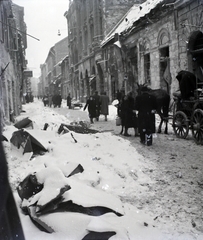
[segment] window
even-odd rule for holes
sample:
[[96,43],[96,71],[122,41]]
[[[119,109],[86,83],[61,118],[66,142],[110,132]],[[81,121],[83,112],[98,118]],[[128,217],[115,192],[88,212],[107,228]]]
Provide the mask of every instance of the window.
[[144,55],[144,77],[145,83],[149,83],[151,82],[150,69],[150,54],[148,53]]

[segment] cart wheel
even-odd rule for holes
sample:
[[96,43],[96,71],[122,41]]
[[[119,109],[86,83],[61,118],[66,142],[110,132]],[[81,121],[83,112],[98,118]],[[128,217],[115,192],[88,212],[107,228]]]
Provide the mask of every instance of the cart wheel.
[[189,130],[189,122],[187,117],[185,113],[181,111],[177,111],[174,116],[173,119],[173,128],[174,132],[177,137],[185,139],[187,137]]
[[203,145],[203,110],[199,109],[197,109],[193,112],[191,121],[192,127],[192,132],[194,139],[197,144],[199,144]]

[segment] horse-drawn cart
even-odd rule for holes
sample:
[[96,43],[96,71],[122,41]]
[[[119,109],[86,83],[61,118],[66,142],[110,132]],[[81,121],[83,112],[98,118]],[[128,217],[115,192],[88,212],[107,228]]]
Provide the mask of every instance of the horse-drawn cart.
[[201,89],[197,89],[193,91],[193,95],[191,97],[190,95],[188,99],[182,99],[182,94],[173,93],[174,97],[173,115],[172,124],[174,132],[176,136],[183,139],[187,137],[190,129],[192,131],[192,135],[196,143],[199,144],[203,145],[203,90]]

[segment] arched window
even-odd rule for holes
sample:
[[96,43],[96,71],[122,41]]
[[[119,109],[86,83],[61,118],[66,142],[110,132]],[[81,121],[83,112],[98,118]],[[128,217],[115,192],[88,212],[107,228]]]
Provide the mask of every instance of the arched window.
[[160,71],[160,87],[168,92],[170,92],[171,79],[170,66],[170,53],[169,49],[170,39],[170,35],[167,29],[166,30],[165,28],[161,30],[158,35],[157,41],[159,48],[159,53]]
[[168,29],[163,29],[159,32],[158,36],[157,41],[159,47],[162,46],[170,45],[169,44],[170,40],[170,36],[168,31],[166,30]]

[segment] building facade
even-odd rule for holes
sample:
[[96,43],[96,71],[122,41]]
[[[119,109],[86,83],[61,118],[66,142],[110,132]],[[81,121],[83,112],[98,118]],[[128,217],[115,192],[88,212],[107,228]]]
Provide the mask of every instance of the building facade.
[[181,70],[187,70],[194,73],[198,79],[203,80],[202,51],[203,13],[201,0],[166,0],[128,1],[114,0],[110,1],[98,0],[93,1],[89,0],[75,0],[70,2],[69,10],[63,15],[67,18],[68,32],[68,53],[60,63],[61,71],[61,91],[64,99],[69,92],[73,99],[78,99],[84,101],[97,90],[100,94],[105,91],[112,101],[115,99],[117,90],[132,91],[136,92],[137,84],[144,83],[153,89],[160,88],[165,89],[171,96],[178,88],[178,82],[176,78],[177,73]]
[[41,96],[45,95],[53,95],[57,93],[61,94],[62,95],[64,91],[62,87],[63,85],[64,87],[63,81],[64,83],[65,79],[62,79],[61,64],[64,58],[67,56],[68,52],[68,39],[67,37],[56,43],[53,47],[51,47],[46,58],[45,63],[40,65],[41,73],[40,79],[39,88],[42,88],[41,90],[39,89],[37,90],[39,91]]
[[[109,90],[105,76],[104,69],[106,59],[101,50],[100,43],[112,28],[114,28],[124,15],[133,5],[136,1],[108,0],[76,0],[70,2],[69,10],[65,14],[66,19],[67,17],[69,48],[69,60],[70,68],[69,77],[72,84],[72,93],[74,98],[84,101],[91,94],[96,90],[100,92],[106,91],[109,95]],[[137,1],[139,3],[144,1]]]
[[0,107],[1,121],[2,125],[14,120],[14,116],[16,116],[20,114],[22,108],[24,88],[25,84],[24,77],[24,71],[26,68],[27,63],[25,57],[25,51],[27,47],[26,34],[26,26],[24,20],[24,8],[12,3],[12,0],[6,1],[0,1]]
[[[203,8],[202,1],[198,0],[191,0],[165,1],[161,0],[156,2],[150,1],[146,2],[139,6],[134,6],[129,14],[125,16],[126,20],[119,25],[116,31],[106,37],[102,43],[103,52],[106,53],[108,61],[105,73],[108,80],[109,78],[109,88],[113,97],[116,89],[123,89],[127,92],[132,90],[136,92],[137,83],[145,83],[153,89],[160,88],[167,90],[172,95],[179,88],[176,76],[180,70],[187,70],[194,73],[198,79],[203,79],[202,57],[203,43],[202,33],[203,29]],[[125,24],[129,19],[130,25]]]

